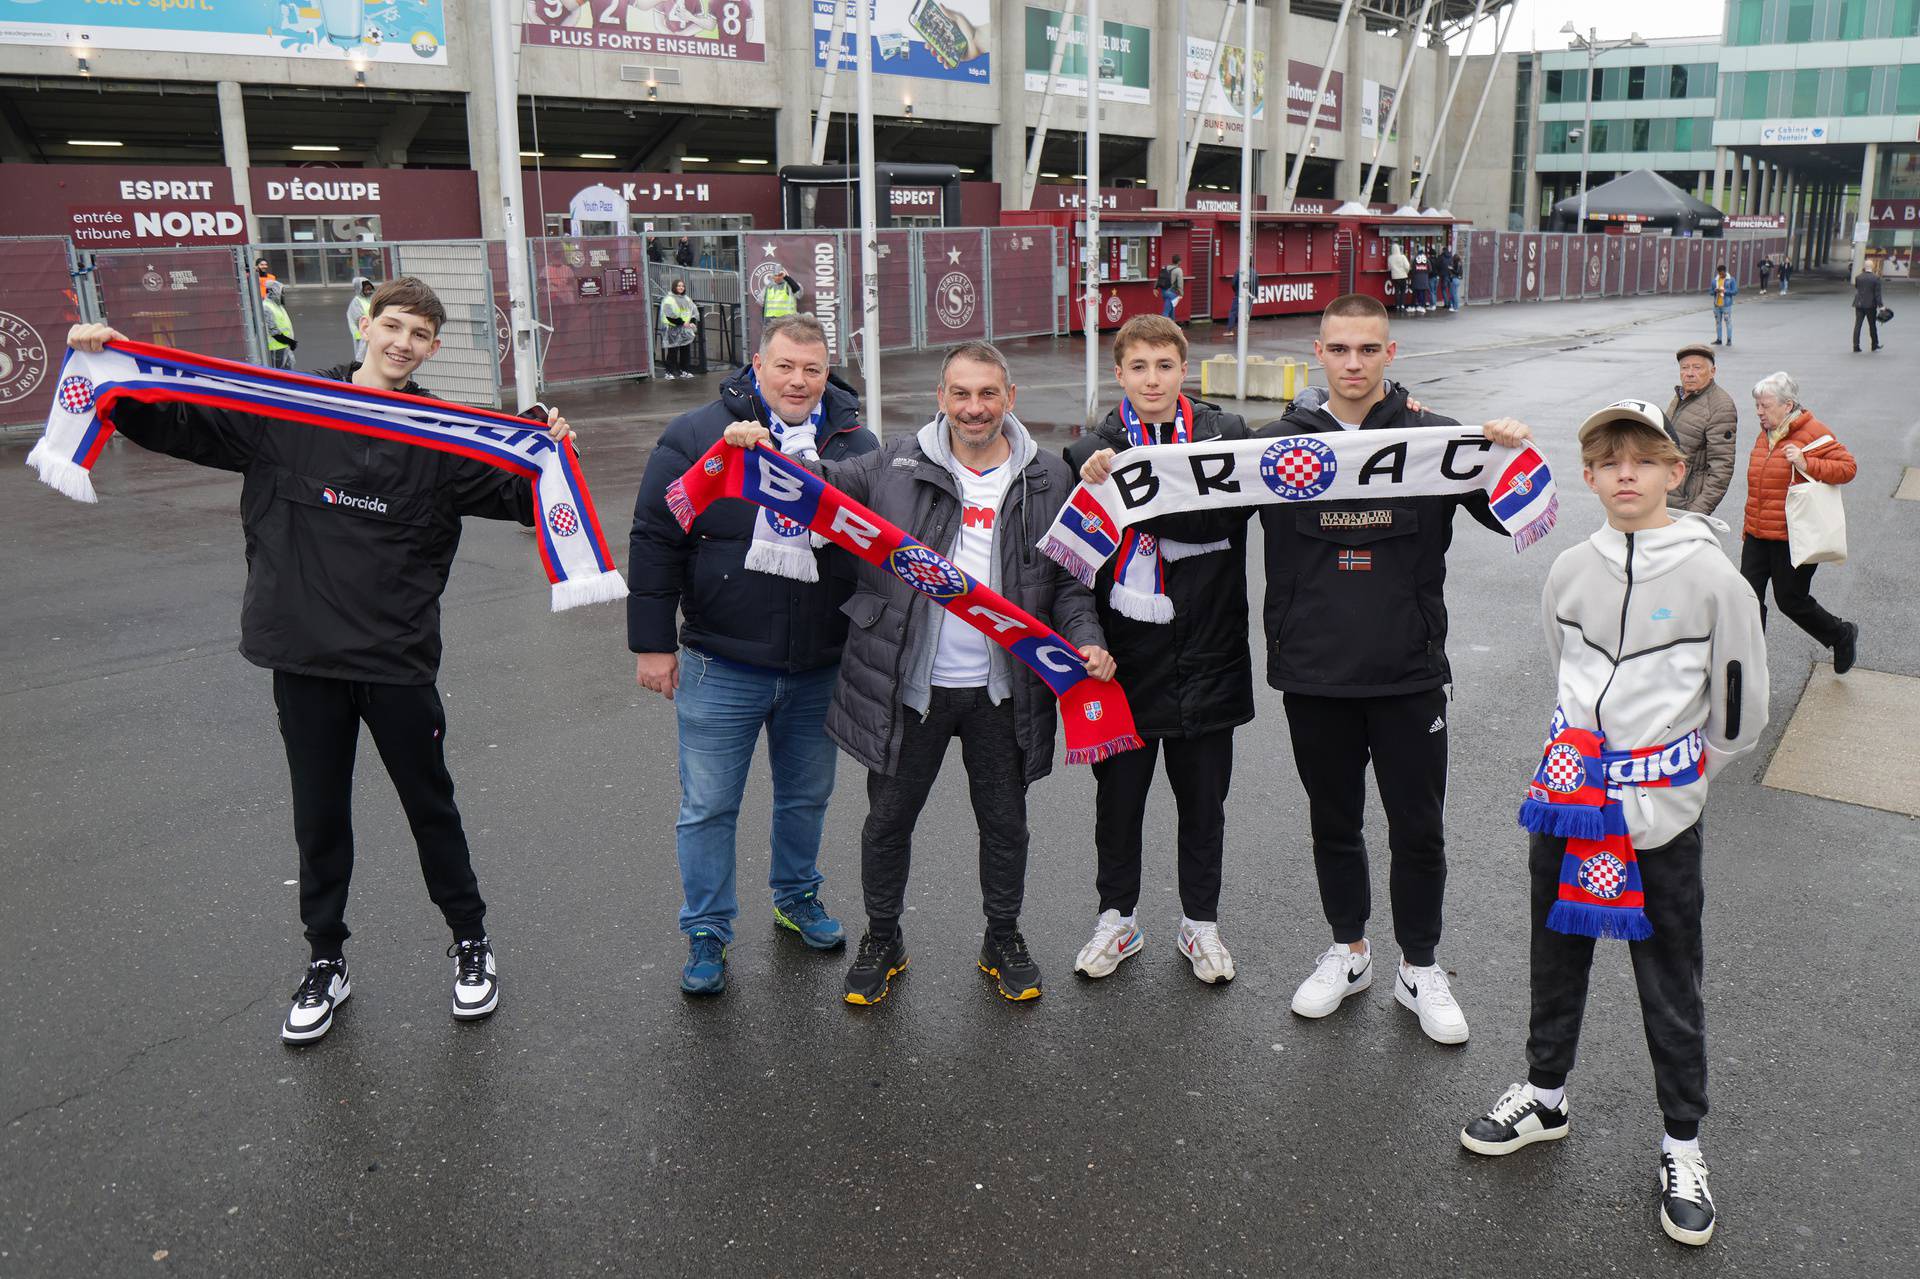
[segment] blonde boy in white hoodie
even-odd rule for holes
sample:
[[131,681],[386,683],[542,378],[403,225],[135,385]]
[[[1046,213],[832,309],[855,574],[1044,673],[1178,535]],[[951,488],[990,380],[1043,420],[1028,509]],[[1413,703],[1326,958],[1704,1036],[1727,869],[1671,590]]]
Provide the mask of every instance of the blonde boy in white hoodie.
[[1607,509],[1607,524],[1556,559],[1543,596],[1543,621],[1557,673],[1557,705],[1548,746],[1520,814],[1529,830],[1532,893],[1531,1006],[1527,1083],[1514,1085],[1460,1133],[1463,1145],[1479,1154],[1502,1155],[1569,1132],[1565,1083],[1574,1063],[1596,937],[1627,938],[1665,1127],[1659,1173],[1661,1225],[1677,1242],[1703,1246],[1713,1234],[1715,1214],[1697,1134],[1707,1108],[1702,972],[1702,812],[1710,776],[1756,743],[1768,715],[1767,668],[1758,602],[1718,543],[1712,518],[1667,508],[1687,469],[1658,407],[1624,399],[1592,415],[1579,430],[1585,479]]

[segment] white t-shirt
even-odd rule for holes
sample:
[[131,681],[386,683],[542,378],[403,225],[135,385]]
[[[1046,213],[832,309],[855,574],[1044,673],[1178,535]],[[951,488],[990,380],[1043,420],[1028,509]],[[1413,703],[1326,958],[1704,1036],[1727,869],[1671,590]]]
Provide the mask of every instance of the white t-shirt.
[[[1011,468],[1009,462],[980,475],[962,464],[953,469],[961,487],[962,523],[950,558],[957,567],[984,585],[991,581],[995,525]],[[985,687],[989,681],[989,642],[984,634],[953,615],[942,618],[931,674],[932,685],[951,688]]]
[[1338,425],[1345,431],[1357,431],[1363,428],[1361,424],[1348,422],[1337,417],[1329,412],[1329,416],[1332,416]]

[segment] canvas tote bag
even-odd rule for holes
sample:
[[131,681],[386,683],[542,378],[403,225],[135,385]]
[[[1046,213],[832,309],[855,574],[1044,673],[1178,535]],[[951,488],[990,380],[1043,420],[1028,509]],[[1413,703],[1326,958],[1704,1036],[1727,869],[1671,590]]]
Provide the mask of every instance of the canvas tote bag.
[[[1790,561],[1795,568],[1811,563],[1844,563],[1847,557],[1845,512],[1840,487],[1813,480],[1797,463],[1794,468],[1802,482],[1790,485],[1785,496],[1785,511],[1789,534]],[[1803,454],[1833,443],[1831,434],[1820,437],[1802,448]]]

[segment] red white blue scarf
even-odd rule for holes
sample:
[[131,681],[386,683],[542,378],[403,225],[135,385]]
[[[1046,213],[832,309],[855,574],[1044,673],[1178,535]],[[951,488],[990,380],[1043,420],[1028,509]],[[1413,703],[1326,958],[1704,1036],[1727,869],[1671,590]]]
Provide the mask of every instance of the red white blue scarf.
[[1056,695],[1061,713],[1069,763],[1092,763],[1143,745],[1120,684],[1094,680],[1075,646],[1044,623],[952,564],[948,559],[825,482],[793,460],[760,446],[745,452],[721,440],[668,488],[666,502],[683,530],[690,530],[697,516],[715,501],[734,497],[776,511],[907,584],[1018,658]]
[[1547,917],[1546,926],[1564,934],[1635,941],[1652,937],[1640,871],[1622,808],[1622,787],[1668,787],[1699,781],[1705,746],[1697,730],[1669,744],[1622,751],[1606,750],[1604,733],[1570,727],[1562,711],[1556,708],[1544,753],[1518,814],[1519,825],[1533,832],[1565,838],[1558,896]]
[[45,433],[26,458],[44,483],[81,502],[97,501],[90,473],[113,432],[112,411],[117,402],[186,403],[253,415],[296,426],[336,430],[459,455],[531,480],[537,502],[536,545],[551,585],[553,610],[623,598],[629,593],[607,545],[572,442],[555,442],[543,427],[500,413],[286,371],[265,369],[138,342],[114,341],[101,353],[67,350]]
[[[758,514],[744,564],[748,570],[817,583],[819,575],[814,549],[825,545],[825,541],[776,511],[763,508]],[[772,410],[754,372],[749,367],[748,380],[762,418],[779,449],[785,455],[811,467],[819,458],[819,435],[824,423],[825,407],[824,395],[803,424],[789,424]]]
[[1109,479],[1097,485],[1079,484],[1039,544],[1041,550],[1089,586],[1131,526],[1164,515],[1223,507],[1481,493],[1519,551],[1544,537],[1557,519],[1557,497],[1551,473],[1542,457],[1530,444],[1516,449],[1497,445],[1472,428],[1445,426],[1295,435],[1130,449],[1115,458]]
[[[1165,624],[1172,621],[1175,609],[1166,591],[1165,563],[1230,549],[1231,543],[1226,540],[1197,544],[1165,539],[1139,529],[1129,528],[1121,537],[1114,561],[1114,579],[1108,600],[1115,611],[1133,620]],[[1123,398],[1117,412],[1130,449],[1161,445],[1151,424],[1143,423],[1129,400]],[[1183,395],[1178,397],[1168,445],[1191,444],[1194,418],[1191,402]]]

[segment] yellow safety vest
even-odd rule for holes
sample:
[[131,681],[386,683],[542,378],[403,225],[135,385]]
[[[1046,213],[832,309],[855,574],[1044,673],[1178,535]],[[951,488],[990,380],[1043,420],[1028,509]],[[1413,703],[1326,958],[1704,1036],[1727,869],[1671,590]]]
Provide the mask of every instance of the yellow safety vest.
[[289,316],[283,305],[269,300],[263,300],[263,307],[273,331],[269,336],[269,350],[289,349],[288,344],[278,336],[282,334],[288,337],[294,336],[293,326]]
[[797,310],[795,295],[789,285],[780,283],[769,283],[766,287],[763,296],[764,318],[773,319],[796,314]]

